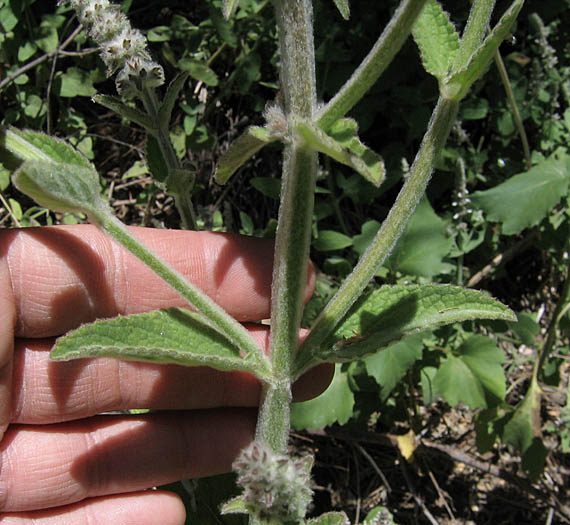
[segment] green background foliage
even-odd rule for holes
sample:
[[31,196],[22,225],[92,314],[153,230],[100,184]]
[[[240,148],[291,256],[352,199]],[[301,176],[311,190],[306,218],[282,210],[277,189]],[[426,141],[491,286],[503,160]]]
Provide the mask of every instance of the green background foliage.
[[[547,449],[553,454],[570,450],[569,404],[567,399],[557,418],[547,418],[537,427],[536,416],[545,400],[540,384],[566,393],[563,366],[569,355],[569,310],[554,323],[555,306],[569,300],[563,293],[568,274],[570,223],[570,37],[568,0],[527,1],[511,38],[500,47],[513,97],[511,101],[495,64],[462,103],[458,121],[442,155],[425,199],[418,207],[402,238],[370,288],[385,284],[416,283],[456,284],[485,288],[518,313],[518,323],[465,322],[411,336],[356,364],[338,365],[332,387],[319,399],[293,406],[293,424],[297,429],[343,424],[371,426],[378,432],[429,432],[428,422],[417,419],[418,407],[467,407],[477,413],[477,442],[482,453],[496,444],[510,444],[522,458],[522,468],[535,481],[541,474]],[[249,125],[261,125],[265,101],[278,97],[276,34],[269,0],[242,0],[232,21],[223,20],[220,0],[185,2],[123,1],[122,6],[135,26],[144,30],[155,57],[164,65],[168,81],[181,69],[191,76],[173,110],[171,137],[180,159],[196,168],[195,194],[200,224],[215,230],[273,237],[280,184],[275,146],[268,146],[236,173],[225,189],[212,182],[216,160]],[[134,224],[154,224],[160,227],[176,226],[178,220],[167,198],[147,179],[154,166],[140,129],[89,100],[96,93],[115,95],[113,83],[105,79],[104,67],[84,33],[73,34],[77,24],[66,10],[38,0],[0,0],[0,124],[39,130],[64,138],[96,165],[103,178],[103,197],[113,205],[129,197],[134,208],[124,218]],[[345,165],[323,159],[316,196],[311,255],[319,271],[316,293],[305,311],[304,324],[309,327],[324,304],[355,265],[380,226],[413,159],[437,95],[437,80],[424,72],[417,47],[411,38],[383,77],[349,115],[358,122],[361,141],[383,157],[387,180],[378,188]],[[376,40],[397,1],[351,0],[349,21],[343,21],[345,2],[316,1],[315,14],[319,98],[329,100]],[[0,167],[3,224],[24,226],[78,221],[72,214],[54,214],[32,204],[11,185],[8,167]],[[441,1],[460,31],[468,13],[468,3]],[[552,330],[556,341],[538,370],[534,368]],[[525,159],[520,134],[520,123],[528,136],[529,156]],[[432,63],[429,70],[440,75],[450,64]],[[454,48],[453,34],[446,30],[439,38]],[[521,115],[519,124],[511,107],[514,101]],[[521,357],[522,346],[531,350]]]

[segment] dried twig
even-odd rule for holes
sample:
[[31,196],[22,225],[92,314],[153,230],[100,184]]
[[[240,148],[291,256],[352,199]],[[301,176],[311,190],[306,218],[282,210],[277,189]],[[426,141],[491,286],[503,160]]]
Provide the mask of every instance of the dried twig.
[[403,457],[398,448],[398,454],[400,459],[399,463],[405,480],[409,490],[415,502],[419,506],[427,520],[433,525],[438,525],[437,521],[426,506],[422,499],[417,495],[415,489],[409,476],[405,465],[406,461]]
[[[40,56],[24,65],[9,75],[0,82],[0,90],[7,85],[26,72],[36,67],[42,63],[59,54],[63,54],[64,49],[68,46],[83,28],[80,24],[64,42],[53,51]],[[96,52],[98,48],[91,48],[79,53],[73,53],[73,55],[85,55],[91,53]]]
[[381,479],[388,492],[393,491],[386,477],[375,461],[372,457],[361,445],[357,443],[356,447],[359,451],[369,462],[374,470],[378,475]]
[[537,232],[535,229],[532,233],[502,253],[493,258],[491,262],[478,272],[471,277],[467,284],[467,287],[475,287],[481,281],[488,277],[492,270],[514,258],[518,254],[526,249],[537,237]]

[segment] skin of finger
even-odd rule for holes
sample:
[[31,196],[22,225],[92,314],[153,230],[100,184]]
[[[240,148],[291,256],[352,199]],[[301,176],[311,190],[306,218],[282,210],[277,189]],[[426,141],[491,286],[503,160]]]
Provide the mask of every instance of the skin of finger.
[[[146,408],[164,410],[183,410],[225,407],[253,407],[258,405],[261,387],[259,382],[252,374],[237,372],[224,372],[205,367],[187,367],[134,362],[105,358],[55,362],[48,360],[51,341],[41,340],[17,341],[14,363],[11,421],[15,423],[36,424],[46,424],[84,418],[104,412],[137,408]],[[310,371],[293,385],[293,393],[295,401],[302,401],[320,394],[329,384],[335,369],[332,365],[322,365]],[[267,326],[248,325],[250,332],[262,347],[267,347],[269,334]]]
[[[22,337],[47,337],[64,333],[80,324],[94,319],[141,312],[169,306],[187,306],[184,301],[146,266],[96,228],[89,225],[73,225],[36,228],[0,230],[0,243],[8,263],[17,312],[16,335]],[[267,240],[221,233],[163,230],[131,227],[131,231],[149,248],[168,262],[240,321],[264,319],[269,316],[273,252],[273,243]],[[315,278],[312,265],[308,271],[307,300],[312,293]]]
[[12,404],[11,398],[12,384],[13,349],[14,345],[14,326],[16,318],[16,311],[12,293],[11,282],[8,264],[4,253],[0,253],[0,441],[3,436],[11,417],[11,412],[10,408]]
[[123,525],[155,525],[159,522],[165,525],[184,525],[186,518],[186,512],[183,503],[177,495],[164,491],[148,491],[122,495],[88,499],[81,503],[45,510],[20,513],[8,513],[0,514],[0,524],[5,525],[68,525],[107,525],[111,523]]
[[138,491],[179,480],[213,475],[229,471],[235,457],[254,437],[256,414],[254,409],[219,409],[178,413],[153,414],[142,416],[101,416],[87,420],[44,427],[10,426],[0,447],[3,468],[0,474],[0,512],[23,512],[72,504],[89,498]]

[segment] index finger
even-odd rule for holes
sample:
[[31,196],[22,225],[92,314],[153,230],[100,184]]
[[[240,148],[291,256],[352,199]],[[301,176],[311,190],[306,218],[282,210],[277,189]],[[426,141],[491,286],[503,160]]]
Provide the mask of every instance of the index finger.
[[[16,337],[47,337],[61,334],[81,324],[95,319],[135,313],[171,306],[187,306],[182,298],[141,262],[93,226],[80,225],[0,231],[0,243],[9,271],[16,310]],[[273,243],[267,240],[220,233],[132,228],[132,232],[149,248],[168,262],[240,321],[259,320],[269,316],[273,252]],[[313,278],[309,277],[309,289]]]
[[[13,336],[34,338],[60,335],[83,323],[102,318],[135,313],[171,306],[187,306],[181,297],[141,262],[92,225],[78,225],[0,230],[0,440],[9,421],[13,344]],[[209,232],[198,232],[132,228],[133,233],[156,254],[162,257],[240,321],[264,319],[269,316],[273,252],[272,243],[267,240]],[[311,268],[308,278],[307,299],[313,291],[314,273]]]

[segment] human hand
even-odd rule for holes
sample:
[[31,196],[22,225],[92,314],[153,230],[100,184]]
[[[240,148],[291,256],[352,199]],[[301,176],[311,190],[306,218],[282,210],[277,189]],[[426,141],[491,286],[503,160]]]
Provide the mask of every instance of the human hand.
[[[4,523],[30,522],[66,524],[79,523],[110,523],[151,523],[184,523],[184,507],[175,494],[144,489],[180,479],[206,476],[228,471],[236,454],[253,439],[260,385],[256,378],[245,373],[120,361],[106,358],[51,363],[48,356],[55,337],[96,318],[124,315],[170,306],[185,306],[184,301],[145,266],[92,226],[74,226],[0,231],[0,435],[10,423],[0,447],[0,520]],[[269,317],[273,245],[269,241],[205,232],[183,232],[135,228],[132,232],[243,323]],[[295,386],[295,399],[304,399],[322,392],[330,378],[331,367],[324,367],[301,379]],[[102,416],[97,414],[134,408],[147,408],[172,411],[164,413]],[[267,346],[268,330],[260,325],[248,325],[253,336]],[[315,283],[312,269],[307,281],[307,299]]]

